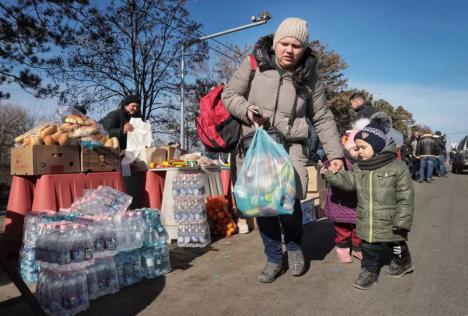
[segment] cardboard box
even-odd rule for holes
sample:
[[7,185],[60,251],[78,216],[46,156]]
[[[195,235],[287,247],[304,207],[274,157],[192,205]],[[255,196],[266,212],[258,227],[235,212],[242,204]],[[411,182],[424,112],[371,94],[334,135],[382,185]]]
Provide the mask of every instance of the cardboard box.
[[50,174],[73,173],[80,173],[80,147],[76,146],[65,146],[51,145],[47,146],[43,145],[37,145],[33,146],[11,148],[11,175],[37,175]]
[[102,146],[94,146],[91,148],[85,147],[81,147],[81,172],[101,172],[120,171],[121,166],[120,163],[120,151],[121,150]]
[[159,148],[165,150],[166,150],[167,154],[166,160],[170,162],[171,160],[175,159],[179,159],[180,157],[181,156],[188,153],[188,151],[184,149],[176,148],[172,146],[163,146]]
[[131,165],[132,170],[137,171],[144,171],[148,170],[148,166],[152,161],[156,164],[162,163],[167,160],[167,153],[166,149],[158,148],[146,148],[141,151],[139,156]]

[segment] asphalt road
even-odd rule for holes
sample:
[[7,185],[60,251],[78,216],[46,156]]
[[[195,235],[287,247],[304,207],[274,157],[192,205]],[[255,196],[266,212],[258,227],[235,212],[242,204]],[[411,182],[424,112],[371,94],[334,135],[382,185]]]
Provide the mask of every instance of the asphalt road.
[[[366,291],[356,289],[351,286],[361,268],[358,261],[348,264],[338,264],[333,248],[333,225],[327,221],[311,223],[305,227],[304,250],[311,259],[309,271],[301,277],[294,277],[287,273],[283,275],[273,284],[260,284],[255,279],[265,263],[258,231],[215,242],[208,250],[173,249],[172,256],[174,271],[164,277],[144,282],[93,302],[84,315],[307,315],[468,315],[468,174],[460,175],[450,174],[450,178],[437,178],[434,184],[416,184],[416,205],[414,225],[409,238],[409,244],[415,266],[415,272],[399,279],[394,279],[381,274],[378,284]],[[28,307],[21,303],[3,310],[1,315],[29,315]],[[16,295],[11,284],[0,282],[0,302]]]

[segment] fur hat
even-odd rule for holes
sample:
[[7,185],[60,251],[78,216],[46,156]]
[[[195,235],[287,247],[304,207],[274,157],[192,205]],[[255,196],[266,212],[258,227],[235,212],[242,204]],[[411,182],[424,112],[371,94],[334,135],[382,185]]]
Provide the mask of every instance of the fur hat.
[[308,42],[308,25],[306,21],[298,18],[287,18],[281,22],[275,33],[273,40],[273,49],[275,48],[277,43],[282,39],[286,37],[293,37],[300,41],[305,47]]

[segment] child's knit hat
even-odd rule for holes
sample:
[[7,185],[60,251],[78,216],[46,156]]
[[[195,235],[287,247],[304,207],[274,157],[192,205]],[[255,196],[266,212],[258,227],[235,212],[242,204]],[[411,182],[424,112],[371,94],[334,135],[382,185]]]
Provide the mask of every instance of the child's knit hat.
[[385,148],[386,144],[386,139],[385,130],[384,126],[374,121],[370,121],[372,122],[365,127],[355,135],[354,140],[360,139],[370,144],[373,149],[375,154],[379,153]]

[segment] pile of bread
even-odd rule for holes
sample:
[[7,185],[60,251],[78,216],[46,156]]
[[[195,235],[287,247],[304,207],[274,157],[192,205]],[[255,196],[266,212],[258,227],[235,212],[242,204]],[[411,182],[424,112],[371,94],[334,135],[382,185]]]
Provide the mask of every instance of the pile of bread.
[[119,143],[117,137],[108,138],[104,131],[98,126],[97,122],[81,114],[69,114],[64,120],[64,124],[42,124],[35,128],[15,138],[15,142],[19,145],[23,146],[36,145],[76,145],[83,140],[88,140],[98,142],[107,147],[119,148]]

